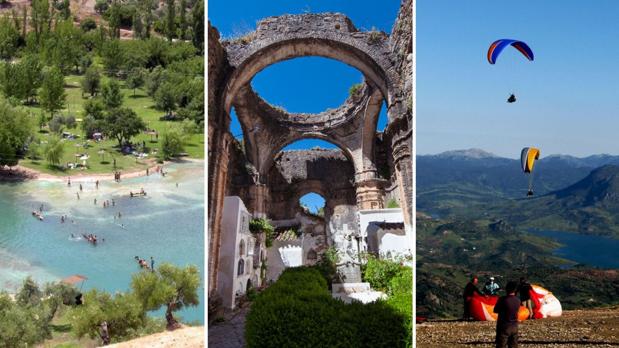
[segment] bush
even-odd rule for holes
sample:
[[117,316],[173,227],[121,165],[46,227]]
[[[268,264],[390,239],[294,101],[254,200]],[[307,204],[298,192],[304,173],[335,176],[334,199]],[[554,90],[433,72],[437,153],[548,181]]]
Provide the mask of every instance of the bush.
[[412,347],[412,291],[413,287],[412,282],[412,268],[408,267],[404,267],[389,283],[388,297],[386,304],[392,308],[398,313],[402,315],[406,318],[407,328],[409,335],[407,339],[407,347]]
[[363,87],[363,83],[359,83],[350,87],[349,92],[349,96],[351,97],[356,96],[359,91],[361,91],[362,87]]
[[80,23],[80,25],[81,29],[85,32],[87,32],[96,29],[97,27],[96,21],[93,18],[89,17],[85,19]]
[[268,346],[287,347],[402,347],[406,338],[406,329],[403,317],[382,302],[365,305],[359,303],[347,304],[332,298],[325,279],[317,269],[312,267],[286,268],[276,283],[258,295],[247,317],[245,334],[248,347],[264,347]]
[[363,268],[363,279],[368,282],[369,282],[372,288],[383,291],[387,290],[392,278],[395,277],[405,268],[398,263],[390,260],[383,259],[379,259],[373,256],[369,256],[366,264]]
[[250,232],[254,233],[259,233],[264,232],[266,237],[265,243],[266,247],[271,247],[274,236],[274,228],[267,219],[261,218],[256,219],[252,219],[249,224],[249,228]]
[[387,203],[387,208],[399,208],[400,206],[397,200],[392,198]]

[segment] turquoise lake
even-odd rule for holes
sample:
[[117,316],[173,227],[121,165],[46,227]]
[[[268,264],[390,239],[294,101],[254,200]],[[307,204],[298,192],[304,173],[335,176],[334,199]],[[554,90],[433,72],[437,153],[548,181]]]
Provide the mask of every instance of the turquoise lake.
[[579,263],[601,268],[607,268],[619,269],[619,239],[597,236],[558,231],[536,230],[529,231],[538,236],[546,237],[554,240],[563,245],[552,252],[557,256]]
[[[134,256],[149,260],[152,255],[155,260],[155,267],[163,262],[168,262],[181,266],[192,264],[200,269],[202,285],[200,289],[200,305],[178,312],[178,316],[187,322],[203,322],[205,305],[204,288],[204,177],[203,161],[166,165],[167,176],[153,174],[147,177],[126,179],[119,183],[112,181],[102,181],[96,190],[94,181],[80,181],[77,177],[73,178],[71,187],[60,181],[33,180],[19,183],[0,183],[0,288],[13,293],[20,285],[24,278],[30,275],[39,282],[56,281],[75,274],[85,275],[89,279],[83,283],[84,290],[95,287],[111,292],[129,290],[132,273],[140,271]],[[94,246],[81,238],[82,233],[87,234],[92,233],[106,240]],[[42,203],[44,220],[40,221],[31,215],[32,210],[38,210]],[[138,192],[142,187],[147,193],[146,197],[129,198],[129,191]],[[114,199],[114,207],[103,208],[102,201]],[[76,194],[81,182],[83,187],[79,201]],[[68,215],[67,222],[61,223],[61,215]],[[121,219],[113,217],[120,212]]]

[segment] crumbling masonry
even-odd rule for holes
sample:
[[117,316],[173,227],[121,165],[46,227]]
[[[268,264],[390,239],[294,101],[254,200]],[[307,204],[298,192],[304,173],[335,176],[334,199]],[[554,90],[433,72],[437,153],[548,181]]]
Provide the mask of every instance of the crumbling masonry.
[[[239,195],[254,216],[280,220],[292,218],[299,208],[298,198],[309,192],[320,193],[326,200],[325,218],[340,222],[344,216],[353,216],[350,211],[384,208],[389,199],[395,199],[405,212],[405,223],[410,225],[412,220],[412,24],[412,0],[404,0],[390,35],[376,31],[359,31],[345,15],[337,13],[290,15],[266,18],[260,21],[255,31],[232,41],[221,41],[217,30],[209,25],[208,66],[208,191],[209,293],[215,289],[218,266],[220,227],[224,196]],[[264,68],[285,60],[305,56],[317,56],[331,58],[357,68],[364,76],[364,85],[338,108],[317,114],[294,114],[270,105],[253,91],[250,83],[253,77]],[[322,139],[337,145],[341,151],[325,150],[281,151],[287,144],[306,138]],[[243,128],[244,138],[241,145],[230,133],[230,112],[233,107]],[[388,125],[382,134],[375,130],[382,102],[387,104]]]

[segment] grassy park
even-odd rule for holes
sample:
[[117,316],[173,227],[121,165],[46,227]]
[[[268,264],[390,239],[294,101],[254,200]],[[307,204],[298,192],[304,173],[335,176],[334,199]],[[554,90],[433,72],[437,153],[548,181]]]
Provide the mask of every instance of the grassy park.
[[[161,145],[161,136],[172,127],[180,127],[181,122],[159,120],[165,114],[156,108],[152,97],[148,96],[144,90],[136,89],[135,93],[121,81],[121,90],[123,97],[123,105],[135,111],[139,117],[143,119],[149,129],[155,130],[159,134],[159,138],[150,133],[143,132],[132,138],[133,143],[141,144],[145,141],[147,158],[138,158],[132,155],[124,155],[118,150],[117,140],[105,138],[99,141],[87,139],[85,133],[79,126],[83,119],[84,103],[90,98],[82,93],[81,82],[84,77],[79,75],[70,75],[65,77],[66,107],[58,113],[66,115],[72,114],[77,116],[77,127],[69,128],[64,131],[80,136],[75,139],[63,141],[64,149],[61,164],[80,162],[79,156],[88,155],[87,167],[83,169],[69,169],[65,167],[51,166],[42,158],[36,160],[28,158],[23,159],[18,163],[25,167],[44,173],[58,175],[111,173],[114,169],[114,158],[116,162],[116,170],[132,172],[152,166],[156,160],[156,155]],[[204,133],[200,131],[185,137],[184,151],[189,158],[200,159],[204,158]],[[22,106],[31,116],[34,121],[44,110],[39,106]],[[36,133],[36,137],[44,144],[52,133],[46,125],[42,130]],[[101,81],[104,83],[111,78],[106,77]]]

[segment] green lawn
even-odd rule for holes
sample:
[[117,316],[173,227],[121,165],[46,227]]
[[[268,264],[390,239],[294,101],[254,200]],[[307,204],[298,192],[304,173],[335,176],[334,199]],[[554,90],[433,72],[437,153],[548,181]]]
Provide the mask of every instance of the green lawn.
[[[80,82],[83,76],[75,75],[70,75],[65,78],[65,87],[66,99],[65,108],[59,112],[63,115],[73,114],[78,120],[76,128],[64,130],[80,136],[75,140],[64,140],[65,151],[61,164],[76,163],[76,154],[87,154],[90,158],[86,161],[88,169],[80,170],[76,169],[66,170],[48,166],[44,159],[37,161],[26,159],[20,161],[20,165],[42,172],[57,175],[68,175],[82,173],[110,173],[114,171],[113,163],[115,158],[117,169],[123,171],[133,171],[143,169],[153,164],[155,155],[151,154],[145,159],[136,160],[135,156],[121,154],[117,148],[117,141],[113,139],[108,139],[98,142],[86,140],[79,121],[83,118],[83,105],[87,98],[83,98]],[[160,141],[162,134],[177,122],[160,121],[159,117],[164,113],[155,109],[153,99],[140,89],[136,90],[135,97],[133,90],[127,89],[121,80],[123,99],[123,106],[133,109],[145,122],[148,128],[158,131]],[[204,133],[190,135],[185,146],[185,151],[191,158],[204,159]],[[161,146],[154,136],[143,133],[131,139],[135,143],[146,143],[147,153]],[[23,108],[31,114],[36,124],[42,109],[37,106],[24,106]],[[49,138],[50,134],[45,129],[37,135],[43,143]],[[106,81],[104,76],[102,83]],[[102,150],[105,154],[99,154]],[[78,158],[77,162],[82,163]]]

